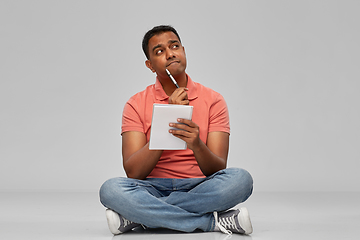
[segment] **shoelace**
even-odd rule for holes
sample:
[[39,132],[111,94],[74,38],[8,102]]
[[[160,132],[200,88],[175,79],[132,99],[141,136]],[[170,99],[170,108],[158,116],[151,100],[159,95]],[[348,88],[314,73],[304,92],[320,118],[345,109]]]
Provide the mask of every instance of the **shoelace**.
[[226,234],[231,235],[232,233],[231,231],[226,229],[226,227],[231,227],[235,226],[235,223],[234,216],[231,216],[230,219],[226,218],[222,218],[218,219],[218,213],[216,212],[214,212],[215,224],[222,232]]
[[132,224],[132,222],[123,217],[122,217],[124,225],[123,227],[125,228],[126,227],[131,224]]
[[[124,226],[122,227],[126,228],[127,226],[132,224],[137,225],[137,224],[129,220],[128,220],[125,218],[121,216],[121,217],[123,220]],[[147,229],[146,228],[143,224],[138,224],[141,225],[143,229]]]

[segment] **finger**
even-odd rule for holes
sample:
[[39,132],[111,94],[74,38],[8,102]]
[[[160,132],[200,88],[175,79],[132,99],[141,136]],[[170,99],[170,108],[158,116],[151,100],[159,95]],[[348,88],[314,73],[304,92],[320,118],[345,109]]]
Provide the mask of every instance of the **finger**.
[[188,88],[181,87],[176,89],[178,91],[186,91],[184,92],[188,91]]
[[169,132],[175,136],[184,140],[185,141],[187,140],[185,139],[190,139],[191,135],[192,134],[188,132],[183,130],[170,129]]
[[189,132],[191,132],[191,128],[187,125],[186,124],[174,123],[170,123],[169,126],[176,129],[171,129],[173,130],[181,130]]
[[175,94],[180,94],[184,92],[187,93],[185,92],[189,89],[185,88],[181,87],[182,88],[178,88],[172,93]]
[[175,99],[180,100],[187,100],[188,98],[187,93],[185,92],[179,92],[177,93],[173,93],[171,96],[172,99],[177,100]]
[[181,92],[181,94],[179,96],[179,98],[184,99],[188,99],[188,96],[186,91],[185,91]]
[[170,97],[169,99],[169,103],[171,104],[175,104],[188,105],[188,99],[187,92],[186,94],[185,88],[177,88]]
[[184,124],[185,124],[193,128],[197,128],[198,126],[197,124],[192,121],[187,119],[180,118],[176,120],[179,121],[177,122]]
[[183,100],[187,100],[188,98],[187,92],[185,91],[180,91],[174,94],[174,96],[175,98]]
[[174,134],[172,135],[188,143],[189,138],[182,135],[181,135]]
[[189,105],[189,100],[183,100],[182,102],[181,100],[181,105]]

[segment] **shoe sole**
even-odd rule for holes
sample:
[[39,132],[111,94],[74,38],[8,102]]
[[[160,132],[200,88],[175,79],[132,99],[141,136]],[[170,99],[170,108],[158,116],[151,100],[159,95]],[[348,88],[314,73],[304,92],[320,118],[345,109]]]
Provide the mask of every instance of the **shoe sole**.
[[239,211],[240,209],[239,219],[240,225],[243,229],[247,235],[252,233],[253,231],[253,230],[250,218],[249,213],[247,209],[248,208],[240,208]]
[[106,212],[106,216],[109,228],[111,232],[115,235],[122,233],[117,229],[120,227],[120,219],[118,214],[113,211],[109,209],[107,209]]

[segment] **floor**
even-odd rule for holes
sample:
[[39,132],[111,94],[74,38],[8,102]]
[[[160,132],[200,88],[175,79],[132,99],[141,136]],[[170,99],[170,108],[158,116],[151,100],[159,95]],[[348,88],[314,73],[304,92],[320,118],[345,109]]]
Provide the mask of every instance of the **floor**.
[[[63,193],[44,192],[40,193],[0,193],[0,239],[10,240],[15,239],[39,240],[52,239],[74,239],[78,240],[87,239],[122,240],[140,239],[153,240],[171,239],[222,240],[229,239],[227,235],[220,233],[208,233],[198,232],[187,234],[164,230],[140,230],[116,236],[111,235],[107,227],[104,210],[99,202],[97,193]],[[255,240],[259,239],[272,240],[322,239],[331,240],[358,239],[358,230],[360,226],[360,193],[256,193],[244,204],[250,211],[254,232],[251,236],[246,236],[234,234],[231,239]]]

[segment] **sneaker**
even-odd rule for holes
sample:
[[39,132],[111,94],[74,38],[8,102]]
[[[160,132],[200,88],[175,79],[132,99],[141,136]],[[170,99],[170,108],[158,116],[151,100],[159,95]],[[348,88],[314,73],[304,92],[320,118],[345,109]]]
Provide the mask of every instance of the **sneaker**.
[[106,215],[109,228],[111,232],[115,235],[123,233],[131,230],[136,227],[141,226],[140,224],[136,223],[135,223],[124,218],[124,217],[117,213],[109,209],[106,210]]
[[214,212],[215,224],[215,231],[217,230],[230,235],[234,232],[234,233],[247,234],[245,235],[251,234],[253,230],[248,211],[246,208],[241,208],[234,210],[230,210],[226,212],[222,212],[218,214],[217,212]]

